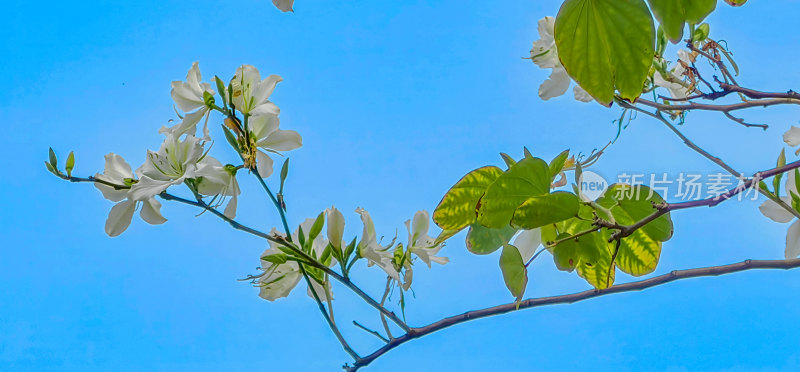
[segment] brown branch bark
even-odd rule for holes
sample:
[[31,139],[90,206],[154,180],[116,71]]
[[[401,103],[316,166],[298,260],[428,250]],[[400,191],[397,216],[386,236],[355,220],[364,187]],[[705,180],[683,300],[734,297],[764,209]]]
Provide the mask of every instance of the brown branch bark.
[[515,311],[549,305],[573,303],[597,297],[618,293],[637,291],[684,279],[709,276],[716,276],[754,269],[782,269],[786,270],[800,267],[800,259],[791,259],[787,260],[748,260],[738,263],[726,265],[684,270],[676,270],[666,274],[643,280],[613,286],[604,290],[590,290],[566,295],[528,299],[523,301],[517,306],[516,302],[463,313],[459,315],[448,317],[420,328],[411,328],[407,334],[394,339],[371,354],[357,360],[353,366],[345,366],[345,371],[352,372],[370,364],[377,358],[395,348],[407,342],[464,322]]

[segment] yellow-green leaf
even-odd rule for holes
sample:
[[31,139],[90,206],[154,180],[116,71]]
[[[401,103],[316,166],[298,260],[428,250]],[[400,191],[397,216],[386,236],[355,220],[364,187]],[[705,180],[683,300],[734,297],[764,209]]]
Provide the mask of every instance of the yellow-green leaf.
[[686,22],[694,25],[698,24],[715,9],[717,0],[648,0],[653,13],[663,28],[667,37],[674,43],[678,43],[682,38]]
[[477,204],[488,188],[503,172],[500,168],[493,166],[486,166],[472,171],[459,180],[444,196],[434,211],[433,216],[434,222],[441,228],[447,230],[459,230],[475,222],[477,217]]
[[655,30],[652,17],[644,0],[565,0],[560,9],[555,24],[555,39],[560,59],[569,75],[597,101],[607,106],[612,103],[616,90],[623,99],[633,100],[641,94],[653,61],[654,53]]
[[513,296],[519,301],[523,297],[527,283],[527,271],[520,253],[518,249],[512,245],[506,244],[502,250],[499,263],[503,276],[505,284]]
[[475,223],[469,229],[466,240],[466,246],[469,251],[475,254],[483,255],[492,253],[501,247],[509,241],[517,231],[508,225],[497,229],[485,227],[479,224]]
[[526,200],[530,197],[547,194],[550,189],[549,165],[541,159],[532,157],[525,157],[497,178],[486,190],[484,196],[480,199],[477,220],[481,225],[492,228],[499,228],[509,225],[515,210]]
[[577,216],[580,204],[577,196],[568,192],[559,191],[554,193],[531,197],[518,207],[514,213],[512,220],[512,225],[524,229],[535,229],[550,224],[566,220]]

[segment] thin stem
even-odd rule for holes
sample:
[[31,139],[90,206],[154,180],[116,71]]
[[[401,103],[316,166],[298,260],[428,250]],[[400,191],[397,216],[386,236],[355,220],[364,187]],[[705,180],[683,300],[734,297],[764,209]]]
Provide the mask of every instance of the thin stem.
[[452,326],[477,319],[502,314],[519,310],[557,304],[568,304],[606,295],[642,290],[679,280],[698,277],[715,276],[756,269],[792,269],[800,267],[800,259],[790,259],[788,260],[748,260],[738,263],[726,265],[675,271],[662,275],[639,281],[616,285],[603,290],[594,289],[572,294],[528,299],[519,303],[515,302],[468,312],[442,319],[423,327],[413,328],[405,335],[394,339],[371,354],[362,358],[351,367],[346,367],[345,371],[352,372],[366,366],[385,353],[411,340],[416,339]]
[[[392,278],[387,276],[387,281],[384,293],[380,303],[381,306],[384,306],[390,292],[391,288]],[[386,317],[382,314],[380,314],[380,318],[388,338],[390,339],[394,338],[391,332],[387,320],[386,322]]]
[[279,213],[286,235],[288,240],[291,241],[291,234],[285,213],[285,211],[281,205],[264,180],[259,173],[255,166],[251,170],[268,195],[270,199]]
[[351,348],[338,329],[333,320],[332,315],[330,317],[314,288],[302,263],[299,263],[300,270],[318,306],[320,311],[331,329],[347,353],[356,361],[360,360],[360,356]]
[[240,230],[276,243],[291,249],[295,254],[308,261],[305,263],[323,271],[347,287],[354,292],[372,307],[379,311],[399,326],[402,330],[406,331],[410,328],[393,313],[378,303],[347,278],[345,278],[325,265],[323,265],[294,245],[283,237],[278,235],[270,235],[241,224],[241,223],[229,218],[217,210],[209,206],[201,199],[198,201],[193,201],[179,197],[167,193],[163,193],[158,196],[165,200],[175,201],[205,209],[228,223],[235,229]]
[[352,323],[359,328],[375,336],[380,339],[386,343],[389,343],[390,341],[384,337],[379,333],[364,326],[357,322],[357,321],[353,320]]
[[[731,167],[720,158],[712,155],[698,146],[680,131],[668,120],[659,114],[653,113],[630,104],[621,100],[616,101],[624,108],[628,108],[652,117],[660,121],[665,125],[683,141],[688,147],[716,164],[734,176],[741,179],[741,174]],[[784,209],[796,217],[800,219],[800,213],[784,202],[778,199],[777,203]],[[757,187],[757,191],[768,198],[773,199],[768,191]]]

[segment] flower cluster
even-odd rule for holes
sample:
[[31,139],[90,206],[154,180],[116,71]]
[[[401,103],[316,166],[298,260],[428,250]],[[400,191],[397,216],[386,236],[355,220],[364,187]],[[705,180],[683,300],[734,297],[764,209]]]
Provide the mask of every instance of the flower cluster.
[[[177,109],[184,114],[179,114],[180,122],[169,127],[164,126],[159,131],[165,138],[158,151],[148,150],[145,162],[134,173],[131,167],[120,155],[112,153],[106,155],[104,172],[95,175],[95,186],[102,192],[104,197],[117,203],[110,211],[104,231],[110,236],[119,236],[130,225],[133,214],[139,208],[142,219],[151,224],[160,224],[166,221],[160,212],[161,204],[154,198],[172,186],[186,184],[196,197],[211,196],[218,206],[228,199],[223,215],[231,219],[235,217],[240,189],[236,176],[239,169],[246,168],[257,171],[260,176],[267,177],[272,174],[273,161],[266,152],[278,153],[302,147],[302,140],[298,132],[279,129],[279,108],[268,100],[275,87],[282,79],[275,74],[261,80],[259,71],[254,66],[246,65],[240,66],[226,88],[217,76],[212,80],[218,88],[224,107],[217,106],[212,83],[204,82],[196,61],[189,70],[185,81],[173,81],[171,95]],[[244,165],[223,164],[208,154],[211,141],[208,126],[209,115],[215,110],[222,113],[230,120],[240,123],[237,113],[243,117],[245,125],[234,125],[241,145],[236,146],[245,161]],[[198,138],[198,124],[205,119],[201,134]]]
[[[759,209],[763,215],[779,223],[786,223],[794,221],[788,228],[786,239],[785,258],[790,259],[800,256],[800,220],[796,218],[796,213],[789,212],[785,206],[790,206],[796,210],[799,205],[800,197],[800,191],[797,187],[800,176],[800,172],[795,170],[783,175],[785,179],[784,189],[786,193],[786,196],[775,195],[781,203],[771,200],[767,200],[760,205]],[[783,136],[783,139],[786,144],[792,147],[800,146],[800,128],[792,126]],[[796,151],[800,154],[800,148]],[[775,194],[779,194],[778,189]]]
[[[405,222],[408,232],[408,239],[405,244],[396,242],[397,238],[385,245],[380,243],[377,237],[373,221],[369,213],[361,207],[354,211],[360,215],[363,228],[360,240],[353,239],[349,244],[343,239],[345,223],[344,215],[336,208],[332,207],[325,211],[316,219],[306,219],[292,235],[291,242],[298,244],[299,249],[319,263],[327,267],[339,264],[346,274],[357,260],[364,258],[369,267],[376,266],[383,270],[391,282],[404,290],[409,290],[413,277],[414,255],[430,267],[432,262],[444,265],[449,262],[447,257],[436,256],[443,245],[428,234],[430,219],[428,211],[418,211],[411,220]],[[307,291],[309,296],[328,301],[333,299],[330,280],[326,272],[307,264],[301,269],[299,262],[303,262],[303,258],[298,256],[282,244],[270,240],[270,247],[261,254],[261,273],[254,283],[260,290],[259,296],[269,301],[288,296],[304,276],[301,271],[305,270],[310,279],[311,286]],[[327,237],[321,236],[323,218],[327,220]],[[273,228],[271,235],[288,240],[285,235]]]

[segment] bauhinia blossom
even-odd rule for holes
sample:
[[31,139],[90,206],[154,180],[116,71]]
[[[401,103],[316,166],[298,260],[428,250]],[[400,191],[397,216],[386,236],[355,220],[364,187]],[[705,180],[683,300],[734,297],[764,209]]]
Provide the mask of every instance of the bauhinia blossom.
[[270,75],[266,78],[262,80],[258,69],[251,65],[243,65],[238,68],[234,77],[231,82],[233,100],[232,102],[237,110],[246,115],[279,114],[279,108],[273,103],[268,100],[276,86],[283,79],[278,75]]
[[[114,202],[119,202],[110,210],[105,226],[105,232],[112,237],[118,236],[128,228],[137,207],[141,205],[140,215],[143,220],[151,224],[161,224],[167,221],[160,213],[161,203],[151,197],[138,202],[128,197],[131,189],[116,189],[111,186],[100,183],[95,183],[95,187],[102,193],[105,198]],[[110,153],[105,156],[105,163],[104,172],[95,175],[96,179],[123,186],[130,186],[136,182],[130,165],[120,156],[114,153]]]
[[203,154],[203,143],[197,138],[189,134],[182,140],[172,135],[167,136],[158,152],[148,150],[147,159],[137,172],[141,174],[139,182],[132,186],[129,197],[137,201],[142,201],[159,194],[171,186],[181,184],[187,179],[196,178],[197,164]]
[[386,272],[387,275],[399,283],[403,282],[400,277],[398,270],[394,264],[394,254],[389,250],[390,246],[383,246],[378,243],[373,220],[367,211],[362,208],[358,208],[354,211],[360,215],[363,226],[363,230],[361,238],[357,246],[358,251],[360,256],[368,260],[368,266],[376,265]]
[[326,210],[327,220],[327,234],[329,242],[333,248],[341,252],[344,246],[343,237],[345,222],[344,217],[340,211],[334,206]]
[[[548,16],[538,21],[538,31],[541,38],[533,43],[533,47],[530,52],[532,61],[538,66],[545,69],[549,68],[552,69],[550,77],[541,84],[539,88],[539,96],[544,100],[563,95],[569,87],[571,80],[559,58],[556,44],[554,38],[554,32],[555,18]],[[576,100],[583,102],[590,102],[594,99],[582,88],[577,83],[573,89],[573,93]]]
[[653,83],[655,86],[664,88],[668,90],[672,98],[681,99],[688,97],[691,92],[689,83],[685,81],[686,66],[690,65],[692,58],[689,51],[683,50],[679,50],[678,53],[679,60],[666,77],[658,70],[654,73],[653,79]]
[[231,219],[235,219],[238,202],[238,196],[241,192],[236,178],[237,168],[230,165],[223,165],[216,159],[206,155],[197,165],[196,177],[198,177],[197,190],[200,194],[227,197],[231,197],[223,213],[227,217]]
[[[288,261],[281,263],[271,262],[262,258],[274,255],[284,254],[279,248],[277,242],[269,241],[270,248],[262,253],[261,269],[265,273],[258,279],[257,284],[260,289],[259,296],[269,301],[273,301],[279,298],[286,297],[296,286],[302,278],[302,274],[297,261]],[[320,299],[325,301],[332,300],[332,295],[330,282],[326,279],[323,286],[310,278],[314,291]],[[328,244],[327,240],[322,237],[317,236],[311,244],[312,249],[318,258],[320,258]],[[300,226],[306,235],[310,231],[315,221],[314,219],[306,219]],[[292,234],[292,242],[299,242],[299,229]],[[270,234],[272,235],[285,236],[273,228]],[[307,295],[313,297],[310,287]]]
[[[202,76],[199,69],[198,62],[194,62],[187,74],[186,81],[173,81],[171,85],[172,86],[171,95],[178,109],[186,113],[182,119],[182,122],[171,127],[162,127],[158,132],[167,135],[171,135],[178,137],[184,134],[196,135],[196,125],[209,113],[209,108],[205,101],[205,94],[215,95],[215,91],[211,89],[211,84],[202,82]],[[209,134],[206,121],[203,130],[204,139],[209,139]]]
[[[788,229],[786,238],[785,257],[789,259],[800,256],[800,220],[796,219],[794,214],[788,211],[781,205],[771,200],[767,200],[759,206],[759,210],[767,217],[778,223],[787,223],[795,220]],[[796,170],[787,173],[782,176],[786,179],[784,189],[787,195],[778,198],[784,203],[782,204],[792,206],[792,195],[800,196],[800,192],[797,188]],[[783,135],[784,141],[791,146],[795,146],[800,145],[800,128],[793,127]]]
[[443,265],[449,262],[448,257],[443,257],[435,256],[444,245],[440,243],[436,244],[435,239],[427,235],[430,224],[430,218],[427,211],[422,210],[415,213],[413,219],[405,221],[408,232],[408,250],[420,258],[430,269],[432,261]]
[[271,175],[273,171],[273,161],[266,153],[271,152],[276,153],[280,151],[288,151],[296,149],[302,146],[302,138],[296,131],[279,129],[279,119],[277,115],[273,114],[257,115],[249,118],[249,127],[252,135],[252,139],[258,149],[255,154],[257,167],[257,170],[260,176],[265,178]]

